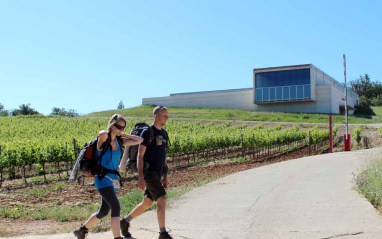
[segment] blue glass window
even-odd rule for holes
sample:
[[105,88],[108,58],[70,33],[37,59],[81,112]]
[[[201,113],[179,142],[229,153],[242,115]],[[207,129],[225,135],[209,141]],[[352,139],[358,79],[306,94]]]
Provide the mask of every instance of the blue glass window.
[[283,100],[289,100],[289,94],[290,90],[289,87],[285,86],[283,88]]
[[269,88],[270,94],[270,101],[275,101],[276,97],[276,92],[275,88]]
[[297,88],[297,98],[299,99],[303,99],[304,95],[303,89],[304,89],[302,85],[298,85]]
[[276,100],[282,100],[283,99],[282,94],[282,87],[276,87]]
[[310,85],[304,85],[304,98],[306,99],[310,99],[311,97],[311,89]]
[[273,72],[257,73],[256,76],[256,88],[271,87],[282,86],[299,85],[310,84],[310,69],[304,69],[300,70],[296,70],[284,71]]
[[263,91],[263,101],[269,101],[269,88],[264,88]]
[[256,101],[262,101],[263,93],[263,89],[257,89],[256,92]]
[[290,89],[290,99],[296,99],[297,97],[297,87],[295,86],[291,86]]

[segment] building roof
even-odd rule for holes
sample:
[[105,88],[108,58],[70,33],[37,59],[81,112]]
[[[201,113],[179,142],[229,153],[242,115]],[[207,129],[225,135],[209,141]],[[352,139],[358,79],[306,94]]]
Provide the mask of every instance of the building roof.
[[192,92],[178,93],[174,93],[170,94],[170,96],[183,95],[197,94],[212,93],[218,93],[235,92],[240,91],[253,90],[253,86],[252,88],[246,88],[234,89],[220,90],[208,91]]
[[259,68],[255,68],[254,71],[259,71],[270,70],[274,70],[281,69],[279,70],[286,68],[291,69],[296,68],[300,68],[309,67],[313,65],[311,64],[303,64],[301,65],[297,65],[283,66],[275,67]]

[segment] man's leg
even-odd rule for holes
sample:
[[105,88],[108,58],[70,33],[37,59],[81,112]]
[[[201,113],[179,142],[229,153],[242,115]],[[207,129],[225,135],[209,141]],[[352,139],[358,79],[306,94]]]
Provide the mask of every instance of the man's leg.
[[161,232],[164,230],[165,232],[165,216],[166,200],[166,196],[164,195],[157,199],[157,214],[159,227]]
[[165,195],[160,197],[157,200],[157,214],[160,232],[159,233],[159,239],[173,239],[171,235],[166,231],[165,222],[165,217],[166,201],[166,197]]
[[129,231],[130,223],[130,221],[134,218],[138,216],[148,209],[153,205],[153,201],[149,198],[148,197],[144,197],[143,201],[139,204],[128,214],[120,221],[120,225],[121,231],[123,236],[127,237],[131,237],[131,235]]
[[129,214],[124,217],[125,218],[127,218],[129,216],[132,218],[134,218],[138,216],[144,212],[148,209],[153,205],[153,201],[149,198],[145,197],[142,202],[135,207]]

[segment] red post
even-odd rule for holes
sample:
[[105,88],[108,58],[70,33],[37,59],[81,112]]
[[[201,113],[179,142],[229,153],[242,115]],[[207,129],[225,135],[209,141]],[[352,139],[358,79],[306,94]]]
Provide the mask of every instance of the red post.
[[344,136],[344,151],[351,151],[351,138],[350,134],[347,135],[347,139],[346,137],[346,133]]
[[330,147],[330,151],[328,152],[333,153],[333,142],[332,129],[333,125],[332,120],[332,115],[330,115],[329,118],[329,133]]

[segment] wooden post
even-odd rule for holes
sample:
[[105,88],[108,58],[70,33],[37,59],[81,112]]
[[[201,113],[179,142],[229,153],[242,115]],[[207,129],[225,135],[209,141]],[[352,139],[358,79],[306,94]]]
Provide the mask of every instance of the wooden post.
[[241,134],[241,145],[242,153],[242,157],[245,157],[245,152],[243,140],[243,134]]
[[[75,160],[77,160],[78,154],[77,156],[77,152],[76,148],[77,150],[76,144],[77,142],[75,138],[73,138],[73,142],[74,148],[73,148],[75,156]],[[79,186],[81,184],[80,177],[78,177],[77,179],[78,181]]]
[[77,153],[78,155],[77,150],[76,144],[77,142],[75,138],[73,138],[74,150],[73,148],[75,156],[75,160],[76,160],[78,156]]
[[[2,187],[3,177],[3,170],[4,169],[0,168],[0,189]],[[1,144],[0,146],[0,156],[1,154]]]
[[67,160],[66,165],[66,170],[68,178],[69,176],[69,164],[67,151],[67,141],[66,144],[65,148],[66,150],[65,152],[66,162]]

